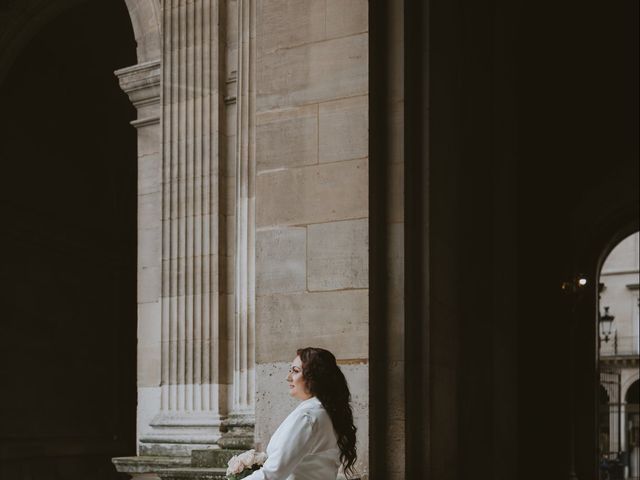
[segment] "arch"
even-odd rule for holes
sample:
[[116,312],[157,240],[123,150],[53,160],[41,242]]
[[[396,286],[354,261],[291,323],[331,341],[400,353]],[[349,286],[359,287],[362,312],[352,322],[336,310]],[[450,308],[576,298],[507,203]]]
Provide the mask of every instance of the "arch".
[[[8,322],[3,322],[2,363],[15,362],[16,368],[2,370],[2,381],[14,395],[3,395],[0,409],[13,412],[3,425],[0,478],[38,477],[38,472],[73,471],[84,478],[94,478],[90,472],[108,472],[113,451],[135,452],[136,359],[136,134],[129,124],[136,114],[111,72],[117,67],[137,62],[134,36],[125,2],[57,0],[46,6],[42,1],[25,0],[35,18],[32,25],[25,13],[6,9],[12,28],[24,21],[29,31],[4,38],[2,54],[10,53],[15,57],[0,88],[3,106],[0,121],[7,136],[2,145],[2,162],[6,169],[2,210],[12,259],[3,263],[2,279],[13,282],[10,296],[17,299],[5,311]],[[46,283],[46,294],[27,309],[17,304],[30,301],[25,293]],[[58,391],[45,401],[55,416],[40,412],[37,391],[52,391]],[[19,197],[22,191],[32,190],[28,200]],[[22,444],[29,445],[29,455],[21,455]],[[65,361],[66,352],[82,361]],[[25,382],[22,378],[36,378],[36,382]]]
[[[629,381],[628,386],[624,390],[623,397],[626,403],[638,403],[637,397],[638,395],[638,390],[640,385],[640,381],[637,374],[634,381]],[[635,402],[631,402],[632,398],[631,399],[632,394],[635,398]]]
[[161,55],[161,10],[160,0],[125,0],[126,5],[129,13],[137,45],[137,51],[138,63],[143,63],[159,59]]
[[636,371],[623,382],[622,387],[622,398],[626,398],[627,392],[634,382],[636,382],[640,380],[640,372],[636,370]]

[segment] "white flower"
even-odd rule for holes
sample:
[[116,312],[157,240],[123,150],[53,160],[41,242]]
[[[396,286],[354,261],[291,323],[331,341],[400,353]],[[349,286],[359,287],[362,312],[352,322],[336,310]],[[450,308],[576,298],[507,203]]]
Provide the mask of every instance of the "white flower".
[[227,475],[232,474],[237,474],[241,473],[244,469],[245,467],[243,463],[238,459],[238,456],[233,456],[228,462],[228,468],[226,472]]
[[256,452],[252,449],[232,457],[228,462],[228,467],[226,473],[227,475],[240,473],[246,469],[250,469],[254,464],[263,465],[267,457],[265,453],[261,452]]
[[255,450],[251,449],[239,455],[238,456],[238,460],[247,467],[250,468],[254,463]]

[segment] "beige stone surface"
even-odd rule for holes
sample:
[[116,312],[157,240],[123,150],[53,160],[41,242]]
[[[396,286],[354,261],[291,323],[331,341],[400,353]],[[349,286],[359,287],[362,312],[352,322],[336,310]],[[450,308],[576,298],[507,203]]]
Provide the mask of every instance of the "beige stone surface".
[[138,339],[138,370],[137,385],[140,387],[159,386],[161,381],[161,309],[159,301],[138,304],[138,327],[137,331]]
[[297,225],[366,217],[368,213],[368,160],[354,160],[343,162],[265,173],[257,176],[257,226],[284,225]]
[[161,217],[162,205],[161,194],[158,192],[153,192],[148,194],[138,195],[138,225],[143,227],[148,226],[154,226],[160,221]]
[[235,143],[237,139],[236,131],[238,118],[237,117],[237,90],[239,86],[237,80],[228,85],[228,90],[233,91],[234,103],[226,106],[224,111],[225,129],[225,138],[233,141],[227,144],[226,157],[235,163],[236,147]]
[[256,158],[258,171],[284,167],[308,165],[317,163],[318,155],[318,108],[315,104],[305,107],[265,113],[257,115],[256,138]]
[[156,0],[126,0],[127,7],[129,11],[136,39],[138,60],[141,62],[145,61],[154,60],[160,57],[161,53],[161,6]]
[[324,40],[325,34],[325,2],[316,0],[258,0],[257,5],[257,46],[260,52],[269,52],[287,47]]
[[175,219],[180,217],[205,215],[214,211],[218,211],[221,203],[220,195],[225,195],[218,183],[219,179],[217,175],[212,175],[207,177],[199,176],[191,176],[172,182],[171,186],[165,186],[165,199],[172,199],[171,207],[167,206],[163,212],[164,218],[171,218]]
[[[225,12],[226,13],[225,20],[225,38],[226,50],[231,52],[236,51],[238,41],[238,0],[227,0]],[[234,71],[236,66],[228,63],[226,64],[228,71]]]
[[368,288],[368,255],[369,251],[368,236],[368,219],[355,220],[309,225],[308,230],[308,291],[347,289],[354,288]]
[[220,256],[220,266],[221,270],[220,281],[219,289],[221,294],[233,294],[235,287],[235,274],[234,270],[235,256]]
[[150,424],[153,418],[157,415],[160,410],[161,400],[161,387],[157,386],[143,386],[139,385],[137,391],[138,395],[137,402],[137,435],[139,437],[147,433],[151,430]]
[[223,200],[220,203],[220,213],[228,218],[234,218],[236,211],[236,177],[224,177],[225,184],[225,188],[221,195]]
[[142,228],[138,229],[138,243],[140,247],[138,253],[138,266],[157,266],[161,264],[161,227],[158,221],[158,225],[147,228]]
[[257,57],[257,111],[294,106],[366,94],[368,90],[368,34],[362,34],[335,39],[279,50]]
[[367,157],[368,153],[368,96],[361,96],[337,101],[324,103],[319,106],[319,162],[330,162]]
[[161,382],[161,371],[160,367],[161,363],[161,344],[148,345],[139,345],[137,351],[137,373],[138,371],[137,383],[138,387],[146,387],[159,386]]
[[137,130],[138,134],[138,156],[143,157],[147,155],[160,153],[161,149],[161,131],[159,122],[154,124],[139,127]]
[[236,180],[235,176],[231,176],[225,177],[223,179],[225,187],[221,195],[222,197],[220,204],[220,212],[225,215],[230,217],[235,215],[236,191]]
[[157,300],[156,302],[140,303],[137,308],[138,310],[138,344],[149,345],[159,344],[161,341],[161,308],[160,304]]
[[162,162],[160,154],[153,153],[138,158],[138,194],[143,195],[160,191],[161,187],[161,177],[162,173],[161,166]]
[[141,266],[138,270],[138,302],[141,303],[154,302],[160,297],[161,291],[161,271],[160,266]]
[[257,363],[264,363],[289,360],[289,356],[298,348],[310,344],[331,350],[336,355],[342,358],[368,358],[368,290],[352,290],[346,291],[270,295],[257,297],[256,316],[256,336],[258,340],[256,348]]
[[219,229],[220,233],[219,238],[219,251],[220,255],[225,256],[233,255],[235,244],[235,216],[219,215],[218,219],[219,223]]
[[196,257],[182,257],[171,260],[164,260],[163,264],[166,272],[172,272],[172,274],[165,279],[165,290],[162,296],[166,298],[175,296],[176,291],[179,296],[187,295],[191,295],[196,288],[197,293],[214,293],[219,291],[219,279],[218,275],[219,267],[219,260],[218,255],[208,255]]
[[[218,225],[218,216],[208,215],[201,215],[199,216],[180,217],[182,222],[173,221],[173,229],[170,221],[166,220],[162,221],[162,225],[167,235],[173,235],[176,241],[171,248],[175,251],[172,253],[167,252],[167,254],[175,257],[180,256],[184,256],[184,253],[180,254],[176,254],[178,248],[177,241],[178,234],[184,236],[186,233],[187,218],[191,219],[189,225],[194,226],[189,232],[189,237],[198,243],[198,256],[204,255],[208,255],[212,252],[219,252],[220,233],[215,225]],[[205,241],[203,233],[208,232],[209,241]],[[180,244],[181,252],[185,251],[185,244]],[[194,224],[193,219],[199,220]]]
[[344,36],[368,31],[368,0],[326,0],[326,34],[328,38]]
[[256,295],[267,295],[276,293],[301,292],[306,289],[306,228],[285,228],[262,231],[258,231],[256,235]]

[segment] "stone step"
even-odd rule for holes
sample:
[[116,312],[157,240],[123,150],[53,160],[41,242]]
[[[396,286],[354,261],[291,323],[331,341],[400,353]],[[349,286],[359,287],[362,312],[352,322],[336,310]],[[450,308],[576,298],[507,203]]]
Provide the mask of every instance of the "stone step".
[[[116,458],[112,459],[117,471],[127,473],[132,476],[134,480],[143,479],[159,478],[163,480],[225,480],[227,463],[232,456],[243,452],[243,450],[213,449],[204,449],[202,450],[193,450],[190,457],[186,456],[178,457],[145,456]],[[337,480],[345,480],[345,476],[339,475]]]
[[188,468],[183,468],[161,469],[154,472],[163,480],[222,480],[226,479],[226,468],[202,468],[190,467]]
[[192,450],[191,456],[146,456],[113,458],[112,460],[118,472],[128,473],[133,479],[143,478],[147,475],[154,474],[164,480],[212,480],[225,479],[225,475],[228,461],[233,456],[241,453],[245,450],[217,449],[210,449]]
[[191,466],[191,458],[183,456],[138,456],[134,457],[121,457],[113,458],[112,462],[118,472],[126,473],[135,477],[136,474],[146,474],[154,472],[158,469],[165,469],[187,467]]
[[223,468],[227,469],[228,461],[234,456],[242,453],[246,450],[224,449],[203,449],[199,450],[193,450],[191,453],[191,466],[194,467]]

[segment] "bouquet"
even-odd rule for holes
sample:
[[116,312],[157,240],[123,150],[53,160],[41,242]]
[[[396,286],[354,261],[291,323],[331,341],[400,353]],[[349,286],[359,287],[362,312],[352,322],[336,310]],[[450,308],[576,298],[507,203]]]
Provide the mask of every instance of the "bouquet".
[[266,454],[262,452],[257,452],[253,449],[252,449],[232,457],[228,462],[228,467],[226,473],[226,478],[229,480],[239,480],[248,476],[253,472],[259,469],[265,462],[267,458]]

